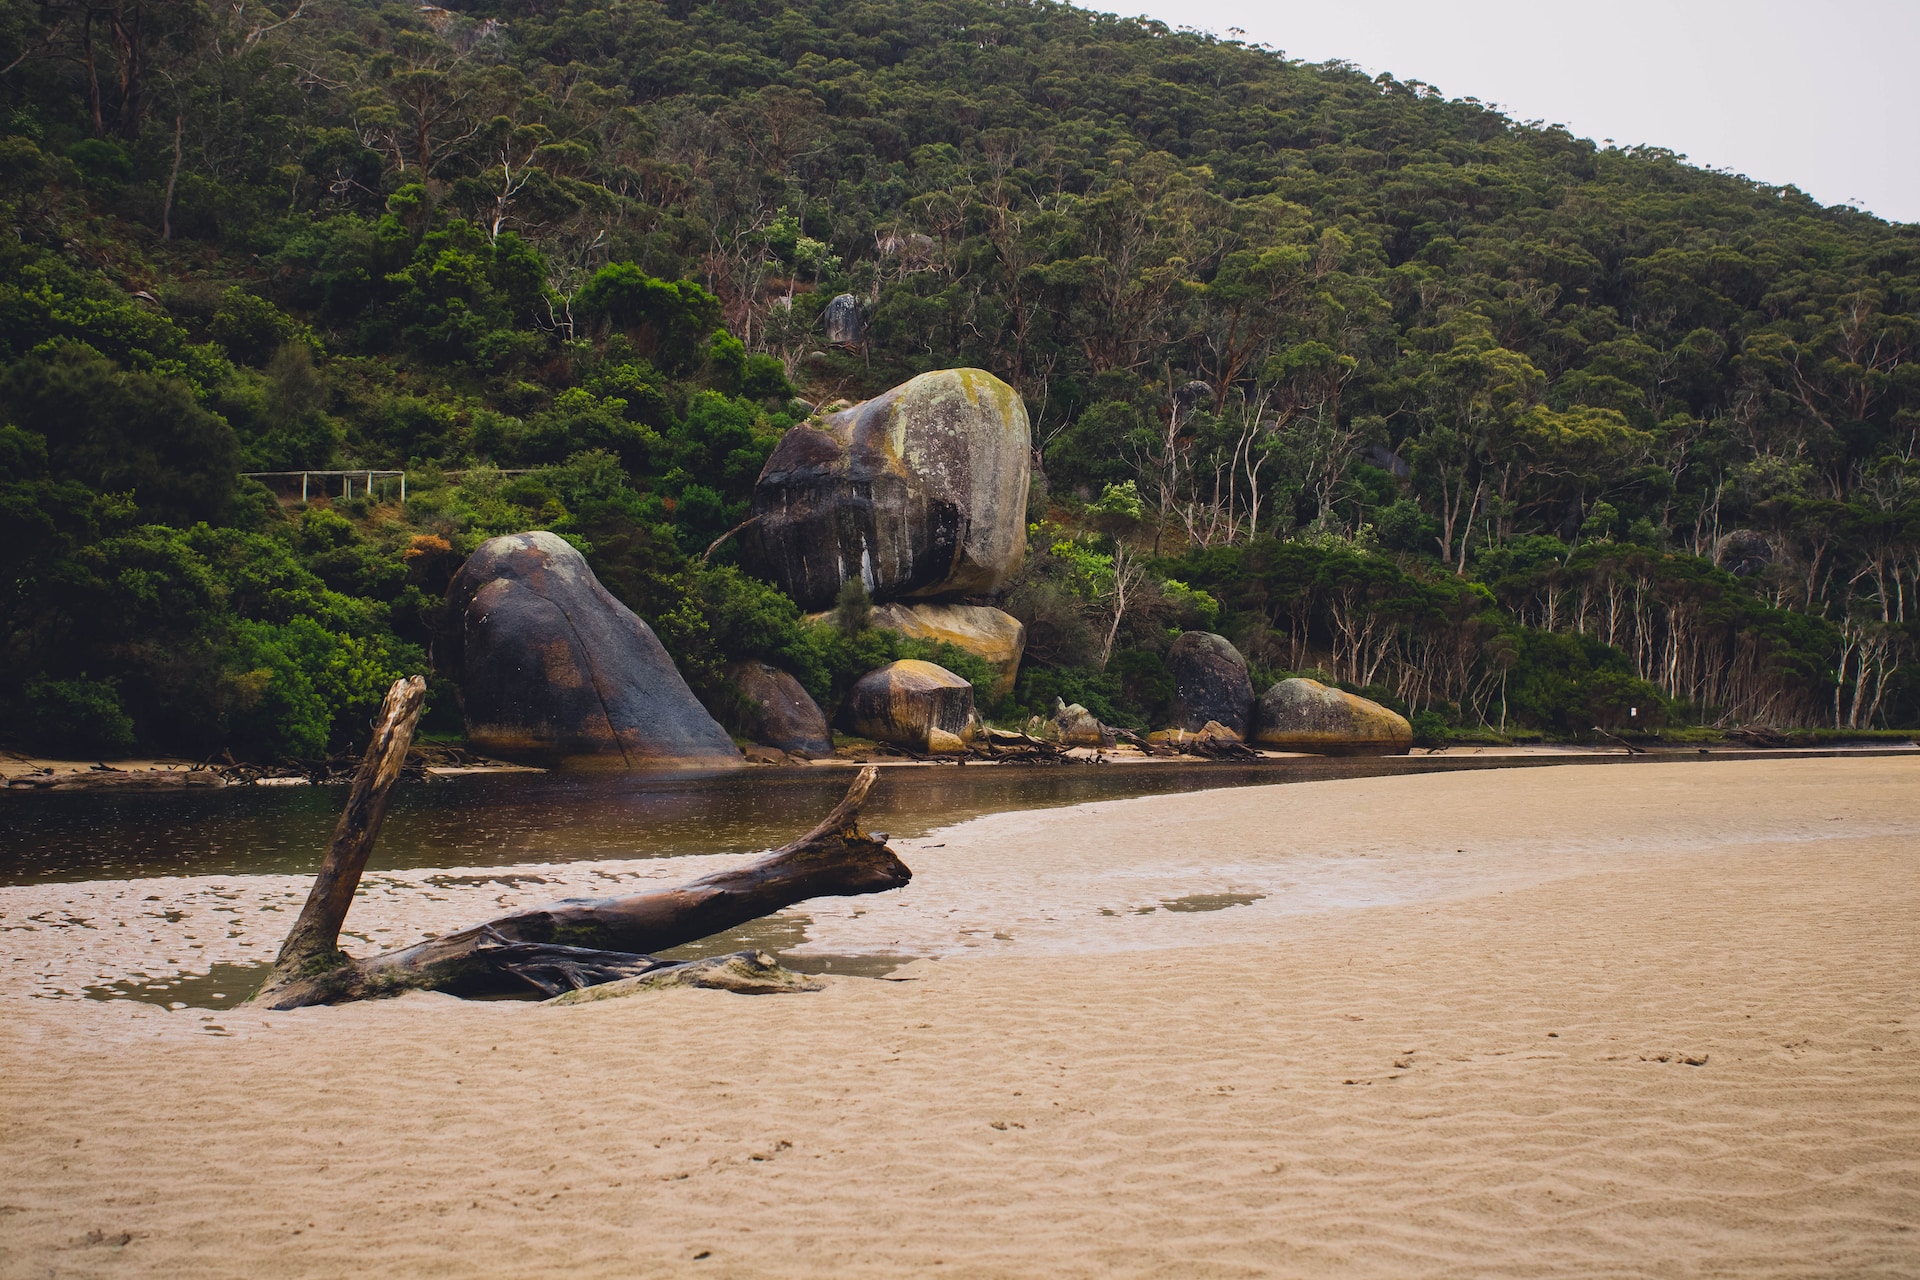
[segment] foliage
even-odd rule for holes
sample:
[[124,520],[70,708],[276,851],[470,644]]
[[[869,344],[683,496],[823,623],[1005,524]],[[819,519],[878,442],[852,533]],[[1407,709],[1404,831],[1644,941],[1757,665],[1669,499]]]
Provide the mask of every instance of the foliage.
[[133,724],[121,706],[113,683],[93,680],[83,675],[67,680],[35,679],[25,686],[23,702],[23,739],[32,746],[60,755],[106,755],[133,745]]
[[[1264,673],[1313,669],[1410,709],[1425,741],[1484,724],[1578,733],[1646,717],[1858,728],[1919,721],[1920,232],[1640,148],[1601,147],[1420,84],[1041,0],[770,0],[765,5],[479,0],[457,11],[384,0],[114,6],[113,40],[56,5],[0,0],[0,204],[17,234],[0,247],[0,518],[15,568],[0,590],[0,714],[41,734],[172,749],[303,755],[349,742],[379,681],[422,666],[452,569],[486,535],[545,526],[580,545],[605,583],[655,627],[700,696],[725,708],[729,660],[776,661],[829,703],[861,671],[913,649],[860,621],[820,628],[732,561],[757,472],[806,404],[872,394],[930,367],[982,366],[1024,394],[1043,466],[1027,564],[1002,601],[1030,630],[1016,708],[1038,714],[1059,695],[1117,723],[1150,725],[1170,697],[1160,657],[1174,630],[1219,629]],[[302,510],[236,472],[406,468],[409,495],[328,492]],[[869,323],[859,349],[829,347],[819,317],[835,294],[853,293]]]

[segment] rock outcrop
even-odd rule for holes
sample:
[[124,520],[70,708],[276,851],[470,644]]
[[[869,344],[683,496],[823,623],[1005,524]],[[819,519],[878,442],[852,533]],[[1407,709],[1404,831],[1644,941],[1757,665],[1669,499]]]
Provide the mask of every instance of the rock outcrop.
[[1209,721],[1198,730],[1180,729],[1159,730],[1147,735],[1146,741],[1151,745],[1185,749],[1243,742],[1242,735],[1216,721]]
[[1012,692],[1024,650],[1027,635],[1024,624],[1004,611],[991,607],[949,603],[912,604],[897,602],[874,606],[871,617],[872,627],[893,631],[909,638],[948,643],[985,661],[996,673],[992,696],[996,702]]
[[1025,513],[1030,467],[1029,423],[1024,405],[1014,388],[983,370],[961,369],[926,373],[873,399],[789,429],[764,466],[753,499],[754,520],[739,535],[747,564],[810,611],[832,607],[843,583],[858,578],[877,602],[989,594],[999,589],[1021,565],[1026,542]]
[[1214,721],[1244,740],[1251,727],[1254,697],[1245,659],[1227,639],[1214,633],[1185,632],[1175,640],[1168,653],[1167,666],[1176,688],[1169,728],[1197,731]]
[[755,742],[798,755],[815,757],[831,755],[833,750],[827,718],[795,676],[756,659],[729,665],[729,673],[747,703],[739,728]]
[[1323,754],[1407,754],[1413,742],[1410,721],[1378,703],[1303,677],[1276,682],[1259,700],[1255,718],[1254,741],[1264,747]]
[[630,768],[740,764],[740,755],[725,731],[697,700],[650,628],[602,587],[578,551],[553,533],[532,532],[494,538],[482,545],[453,578],[447,593],[452,630],[439,642],[437,656],[457,679],[469,738],[476,750],[510,760],[549,764],[589,764]]
[[1736,577],[1750,577],[1764,572],[1773,563],[1775,556],[1772,543],[1763,532],[1747,529],[1736,529],[1721,537],[1714,547],[1714,564]]
[[828,342],[835,345],[858,346],[865,338],[864,318],[857,298],[852,294],[842,294],[833,298],[822,312],[822,320]]
[[917,660],[900,660],[864,675],[850,690],[843,713],[844,725],[854,734],[918,751],[945,752],[962,750],[972,733],[975,722],[972,686],[968,681],[936,664]]
[[1056,698],[1053,712],[1046,724],[1047,735],[1065,746],[1087,746],[1099,748],[1109,748],[1115,746],[1118,739],[1112,729],[1105,725],[1085,707],[1079,704],[1065,704],[1062,699]]

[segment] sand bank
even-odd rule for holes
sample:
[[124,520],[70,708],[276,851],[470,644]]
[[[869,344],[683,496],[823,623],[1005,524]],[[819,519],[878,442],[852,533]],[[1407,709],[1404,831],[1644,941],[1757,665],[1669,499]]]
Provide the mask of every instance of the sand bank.
[[[0,1275],[1029,1276],[1162,1275],[1910,1275],[1920,1270],[1920,804],[1920,761],[1864,759],[1526,770],[1319,782],[998,815],[899,845],[918,878],[903,894],[808,907],[804,953],[923,955],[886,982],[840,977],[819,994],[756,999],[693,990],[564,1010],[433,997],[293,1014],[164,1009],[51,994],[173,960],[256,955],[276,941],[300,882],[267,876],[0,889]],[[538,885],[497,869],[382,877],[349,923],[377,942],[481,918],[496,904],[699,868],[688,861],[541,867]]]

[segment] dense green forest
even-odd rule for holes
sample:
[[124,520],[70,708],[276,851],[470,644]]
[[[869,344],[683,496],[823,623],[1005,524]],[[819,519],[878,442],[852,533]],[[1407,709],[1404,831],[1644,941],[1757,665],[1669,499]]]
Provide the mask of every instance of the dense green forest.
[[[0,516],[10,568],[0,587],[0,721],[16,746],[306,757],[352,742],[390,678],[426,667],[448,576],[485,536],[544,526],[577,542],[608,586],[654,625],[701,697],[726,712],[725,661],[755,655],[792,669],[822,698],[904,648],[891,634],[816,624],[709,544],[738,520],[773,442],[820,403],[865,397],[929,368],[981,366],[1022,390],[1037,442],[1028,567],[1002,604],[1029,624],[1029,661],[1002,718],[1022,718],[1063,693],[1118,724],[1151,725],[1170,694],[1160,655],[1183,626],[1223,631],[1265,676],[1313,671],[1411,712],[1424,741],[1481,733],[1692,724],[1864,728],[1920,724],[1920,458],[1920,232],[1643,149],[1608,149],[1432,89],[1194,33],[1027,0],[474,0],[453,10],[391,0],[0,0],[0,200],[17,234],[0,247]],[[302,504],[242,473],[304,468],[406,471]],[[858,299],[864,340],[829,345],[820,313],[840,293]],[[451,689],[436,681],[429,727],[458,731]]]

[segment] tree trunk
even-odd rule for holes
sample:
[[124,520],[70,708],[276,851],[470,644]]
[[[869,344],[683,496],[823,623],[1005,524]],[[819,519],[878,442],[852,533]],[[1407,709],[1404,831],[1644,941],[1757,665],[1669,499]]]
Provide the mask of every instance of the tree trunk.
[[171,241],[171,211],[182,161],[182,139],[184,123],[184,109],[176,113],[176,127],[174,133],[172,163],[163,201],[162,241]]
[[337,950],[338,933],[358,882],[419,709],[419,695],[406,705],[402,686],[423,685],[417,678],[394,686],[305,910],[284,945],[273,972],[254,1000],[276,1010],[395,995],[410,990],[436,990],[458,995],[559,993],[674,966],[649,954],[726,930],[813,897],[859,895],[899,888],[912,874],[881,839],[860,832],[857,815],[878,774],[871,765],[861,771],[838,806],[813,830],[754,863],[721,871],[676,888],[604,899],[573,899],[517,912],[459,932],[358,961]]

